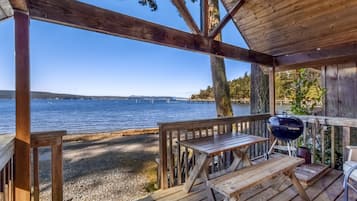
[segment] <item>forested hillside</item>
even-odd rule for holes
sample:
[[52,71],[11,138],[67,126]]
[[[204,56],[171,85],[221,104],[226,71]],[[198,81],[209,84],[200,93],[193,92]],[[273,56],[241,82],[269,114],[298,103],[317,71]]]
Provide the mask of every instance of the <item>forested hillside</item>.
[[[314,70],[304,69],[306,70],[280,72],[276,74],[276,100],[283,100],[286,102],[290,102],[299,96],[302,95],[296,92],[300,91],[307,99],[312,99],[321,96],[320,89],[320,73]],[[250,75],[246,72],[243,76],[233,80],[229,81],[230,90],[231,98],[234,100],[244,100],[250,98],[250,84],[251,80]],[[197,94],[193,94],[190,99],[214,99],[213,90],[211,86],[206,87],[208,88],[202,90]]]

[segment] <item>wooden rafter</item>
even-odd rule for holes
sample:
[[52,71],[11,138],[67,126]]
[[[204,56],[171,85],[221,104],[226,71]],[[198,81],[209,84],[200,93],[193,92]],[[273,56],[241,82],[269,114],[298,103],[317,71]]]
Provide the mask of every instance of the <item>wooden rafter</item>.
[[199,29],[190,13],[186,6],[184,1],[182,0],[171,0],[172,2],[175,6],[184,20],[187,25],[194,34],[198,34],[200,33],[200,29]]
[[276,71],[281,71],[301,68],[306,67],[312,67],[325,65],[330,64],[334,64],[349,61],[356,61],[357,55],[357,42],[351,43],[335,46],[323,48],[318,48],[318,49],[306,52],[280,56],[275,57],[277,65]]
[[232,9],[228,11],[228,12],[217,26],[210,32],[208,36],[211,38],[215,38],[221,31],[228,22],[229,22],[242,6],[244,4],[244,0],[238,0],[236,4],[234,5]]
[[77,1],[69,0],[30,0],[29,11],[32,18],[88,30],[141,41],[182,49],[209,54],[221,57],[225,57],[237,60],[269,66],[272,66],[273,60],[272,56],[260,53],[213,40],[199,35],[192,34],[156,24],[140,19],[132,17],[108,10],[100,8]]
[[203,36],[208,36],[208,21],[209,23],[208,14],[208,0],[201,0],[201,7],[200,5],[201,9],[201,32]]

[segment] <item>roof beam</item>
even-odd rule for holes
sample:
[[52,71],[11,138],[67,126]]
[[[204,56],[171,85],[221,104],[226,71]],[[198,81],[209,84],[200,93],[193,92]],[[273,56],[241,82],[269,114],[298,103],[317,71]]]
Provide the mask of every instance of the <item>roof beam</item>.
[[228,12],[217,26],[210,32],[208,36],[211,38],[215,38],[221,31],[225,26],[232,18],[238,11],[242,6],[244,4],[244,0],[238,0],[231,10],[228,11]]
[[316,50],[288,55],[279,56],[275,57],[275,60],[277,65],[276,70],[278,71],[282,71],[296,69],[300,68],[321,66],[323,65],[340,63],[348,61],[357,61],[357,42],[353,43],[350,43],[336,46],[332,46],[323,48],[317,48]]
[[189,11],[186,6],[184,1],[182,0],[171,0],[174,5],[177,9],[187,25],[191,30],[193,34],[199,34],[200,32],[200,30],[196,24]]
[[273,65],[273,58],[272,56],[220,42],[198,35],[188,33],[143,20],[118,13],[73,0],[30,0],[29,9],[31,18],[56,23],[73,27],[112,35],[171,47],[203,53],[253,63],[269,66]]

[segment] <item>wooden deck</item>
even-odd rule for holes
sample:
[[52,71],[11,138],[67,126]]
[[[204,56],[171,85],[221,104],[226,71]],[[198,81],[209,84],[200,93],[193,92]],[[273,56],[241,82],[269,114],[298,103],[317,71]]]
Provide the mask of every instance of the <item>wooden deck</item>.
[[[343,175],[342,171],[332,170],[311,186],[307,187],[306,191],[311,200],[318,201],[343,201],[343,189],[342,187]],[[274,190],[271,186],[271,182],[267,182],[260,186],[248,190],[243,193],[240,200],[259,201],[263,201],[267,200],[272,201],[286,201],[291,200],[296,201],[300,201],[302,200],[298,195],[297,191],[292,185],[290,181],[286,180],[283,184],[278,190]],[[140,201],[186,201],[203,201],[207,200],[207,192],[206,192],[203,184],[198,184],[193,187],[193,191],[188,194],[182,191],[182,186],[178,186],[164,190],[160,190],[144,198],[140,199]],[[350,192],[350,201],[354,201],[357,200],[357,194]],[[217,200],[223,200],[223,196],[216,193]]]

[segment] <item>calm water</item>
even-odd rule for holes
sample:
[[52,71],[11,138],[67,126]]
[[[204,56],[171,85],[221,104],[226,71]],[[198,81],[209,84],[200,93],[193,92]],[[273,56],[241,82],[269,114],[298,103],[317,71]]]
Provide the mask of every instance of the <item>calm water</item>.
[[[162,122],[208,118],[212,118],[216,117],[215,104],[205,103],[190,103],[178,101],[172,102],[157,101],[153,103],[149,101],[121,100],[32,100],[31,111],[32,131],[62,130],[66,130],[70,133],[91,133],[103,131],[111,131],[132,128],[156,127],[158,122]],[[14,100],[0,100],[0,133],[15,133],[15,104]],[[235,104],[233,108],[235,115],[249,114],[250,109],[249,105]]]

